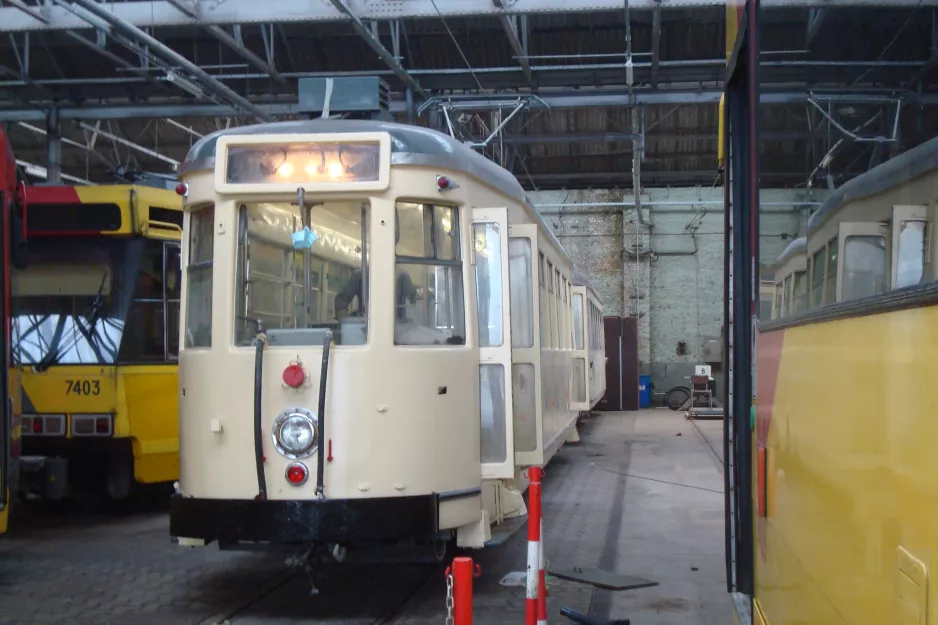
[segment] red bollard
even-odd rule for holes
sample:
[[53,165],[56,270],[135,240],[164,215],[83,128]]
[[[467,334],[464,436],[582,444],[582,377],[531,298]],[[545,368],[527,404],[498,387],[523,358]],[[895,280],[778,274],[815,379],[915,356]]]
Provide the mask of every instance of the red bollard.
[[546,578],[546,563],[544,551],[543,517],[541,514],[540,525],[539,557],[537,611],[537,625],[547,625],[547,601]]
[[[529,492],[528,546],[526,590],[526,602],[525,625],[538,625],[540,574],[541,546],[541,467],[529,467],[528,472],[530,481]],[[544,608],[546,620],[546,603]]]
[[458,557],[453,559],[452,572],[454,583],[454,589],[453,593],[454,605],[453,615],[454,619],[454,625],[471,625],[473,618],[472,586],[473,582],[473,562],[471,558],[463,557]]

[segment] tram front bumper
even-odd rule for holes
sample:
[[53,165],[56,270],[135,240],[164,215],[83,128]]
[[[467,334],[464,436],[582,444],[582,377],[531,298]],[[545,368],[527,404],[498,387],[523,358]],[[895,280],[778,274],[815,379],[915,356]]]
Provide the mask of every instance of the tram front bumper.
[[437,495],[379,498],[307,500],[240,500],[191,498],[176,494],[171,498],[170,531],[171,537],[224,544],[245,542],[280,543],[349,543],[410,538],[432,540],[438,536],[439,499]]

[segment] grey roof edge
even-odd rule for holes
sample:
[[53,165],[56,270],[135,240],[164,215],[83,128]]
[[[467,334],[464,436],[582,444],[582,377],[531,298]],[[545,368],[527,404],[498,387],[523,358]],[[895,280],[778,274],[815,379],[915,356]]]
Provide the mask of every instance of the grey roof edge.
[[831,193],[808,220],[807,231],[809,237],[819,229],[843,207],[853,201],[876,194],[913,179],[938,167],[938,136],[919,145],[880,165],[852,179]]
[[526,207],[530,218],[541,227],[547,237],[569,263],[574,264],[560,242],[528,197],[518,181],[510,172],[448,135],[428,128],[392,122],[369,120],[310,119],[265,123],[220,130],[205,136],[194,143],[178,171],[180,176],[213,167],[217,138],[229,135],[346,133],[387,132],[391,138],[392,164],[437,167],[465,173],[511,197]]
[[807,246],[807,237],[798,237],[790,242],[788,246],[783,251],[775,262],[769,267],[774,275],[775,270],[794,256],[800,252],[802,253],[806,252]]

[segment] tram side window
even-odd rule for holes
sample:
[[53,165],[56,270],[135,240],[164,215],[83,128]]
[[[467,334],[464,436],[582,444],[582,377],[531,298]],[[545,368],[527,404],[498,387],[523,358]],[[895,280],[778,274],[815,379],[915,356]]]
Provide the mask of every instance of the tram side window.
[[783,313],[783,317],[792,314],[791,298],[792,292],[792,276],[790,275],[785,278],[783,286],[784,292]]
[[136,280],[132,301],[120,347],[119,360],[126,363],[151,362],[163,362],[176,359],[178,352],[179,268],[179,249],[177,244],[145,238],[139,266],[136,270]]
[[513,237],[509,239],[509,279],[511,330],[511,342],[513,348],[529,348],[534,346],[533,316],[534,312],[533,301],[534,294],[531,241],[526,238]]
[[885,290],[886,272],[886,256],[885,239],[879,236],[865,235],[855,235],[846,237],[844,252],[844,266],[842,290],[844,302],[881,293]]
[[920,283],[923,280],[926,250],[926,222],[921,220],[901,221],[898,241],[896,282],[895,289]]
[[211,347],[212,321],[213,253],[214,218],[214,205],[210,204],[196,209],[190,212],[187,272],[187,305],[185,347]]
[[447,206],[406,202],[398,202],[396,206],[398,238],[396,246],[397,277],[395,285],[395,345],[428,345],[449,344],[464,345],[466,340],[462,269],[462,261],[460,257],[458,210]]
[[811,266],[812,285],[811,288],[811,308],[817,308],[822,305],[825,274],[825,261],[826,249],[822,248],[821,250],[814,254]]
[[807,278],[806,271],[799,271],[794,273],[794,277],[792,299],[792,314],[796,314],[802,312],[806,309],[807,301]]
[[500,229],[498,223],[479,223],[473,225],[474,243],[476,254],[476,276],[477,316],[480,347],[497,347],[503,345],[503,323],[504,313],[502,267],[502,255]]
[[824,303],[828,305],[837,301],[836,294],[836,282],[838,266],[838,241],[836,238],[829,241],[827,247],[828,256],[827,259],[827,277],[825,291]]
[[546,260],[542,252],[539,255],[539,308],[540,338],[541,348],[545,348],[549,347],[548,339],[549,335],[549,309],[547,304],[546,275]]
[[583,296],[576,292],[573,296],[573,305],[574,349],[579,350],[584,349],[583,324]]
[[774,318],[780,318],[783,314],[783,296],[784,288],[783,283],[776,283],[775,288],[775,307]]

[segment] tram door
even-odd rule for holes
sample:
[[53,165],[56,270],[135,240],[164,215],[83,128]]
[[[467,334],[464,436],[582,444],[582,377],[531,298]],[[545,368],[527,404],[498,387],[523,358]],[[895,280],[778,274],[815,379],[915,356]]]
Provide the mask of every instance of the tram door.
[[511,382],[512,354],[510,334],[508,231],[507,208],[473,209],[473,259],[475,267],[476,298],[480,352],[480,394],[481,462],[483,478],[510,478],[514,476],[514,435],[512,421],[512,386]]

